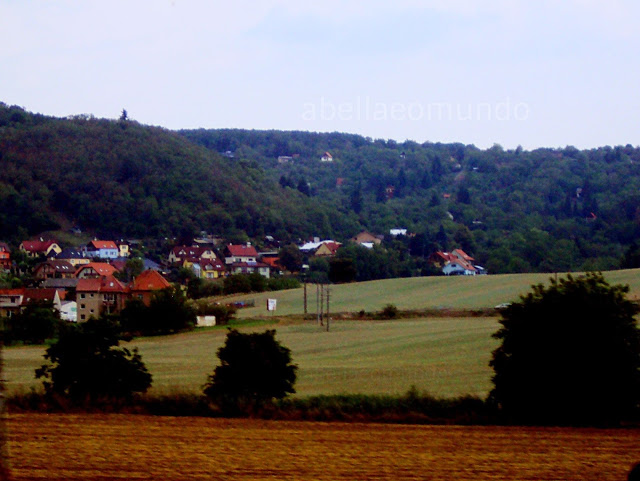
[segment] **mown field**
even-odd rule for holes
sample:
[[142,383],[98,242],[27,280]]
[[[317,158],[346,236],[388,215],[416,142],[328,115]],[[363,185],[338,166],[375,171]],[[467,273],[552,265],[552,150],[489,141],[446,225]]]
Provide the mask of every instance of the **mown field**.
[[[375,394],[392,394],[405,393],[412,385],[439,396],[455,396],[465,394],[485,395],[490,388],[491,371],[488,365],[492,350],[498,345],[490,336],[498,327],[496,320],[491,318],[431,318],[391,321],[334,321],[329,333],[313,321],[270,324],[250,324],[247,330],[273,328],[277,329],[277,339],[292,350],[293,361],[299,366],[296,388],[299,395],[352,393]],[[153,376],[153,390],[164,392],[173,389],[199,391],[217,363],[216,351],[224,341],[227,331],[221,327],[171,336],[139,339],[131,343],[139,348],[143,359]],[[34,378],[34,370],[43,363],[44,347],[13,347],[5,350],[5,373],[9,392],[39,384]]]
[[[547,283],[551,274],[506,274],[483,276],[422,277],[399,279],[392,279],[331,286],[330,308],[331,312],[356,312],[363,310],[370,312],[380,310],[387,304],[395,304],[400,310],[445,308],[456,309],[474,309],[489,308],[502,303],[516,301],[518,296],[529,291],[532,284]],[[303,288],[285,291],[237,296],[230,299],[237,300],[255,300],[256,307],[239,310],[238,316],[247,318],[268,315],[266,308],[266,298],[277,298],[277,315],[300,314],[304,312]],[[626,284],[630,286],[630,298],[640,300],[640,269],[604,272],[607,281],[616,284]],[[316,312],[316,285],[308,285],[308,312]]]
[[10,460],[15,481],[47,480],[51,481],[164,480],[264,480],[271,479],[296,481],[341,480],[474,480],[544,480],[623,481],[631,465],[640,459],[640,430],[624,430],[545,428],[424,426],[326,423],[107,415],[26,414],[10,416],[8,424]]

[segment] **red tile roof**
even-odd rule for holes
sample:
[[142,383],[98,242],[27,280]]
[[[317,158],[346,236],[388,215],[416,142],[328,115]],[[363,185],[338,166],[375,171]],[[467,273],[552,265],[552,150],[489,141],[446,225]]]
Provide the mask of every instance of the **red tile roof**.
[[32,252],[44,253],[48,250],[50,246],[58,243],[53,240],[30,240],[28,241],[23,241],[22,245],[25,251]]
[[96,249],[118,249],[118,247],[115,242],[111,241],[92,240],[89,244],[89,246],[91,246]]
[[165,289],[171,287],[171,285],[161,274],[156,271],[150,269],[143,272],[133,280],[131,287],[131,291],[149,291]]
[[254,247],[250,245],[236,245],[230,244],[226,246],[231,257],[257,257],[258,253]]
[[127,292],[127,287],[110,274],[109,276],[104,276],[100,278],[79,279],[76,288],[76,292],[118,292],[122,293]]
[[22,305],[25,305],[31,302],[38,301],[54,301],[57,291],[55,288],[26,288],[22,302]]
[[76,276],[77,278],[84,270],[92,268],[97,274],[101,276],[112,275],[116,272],[116,268],[108,263],[92,262],[80,266],[76,272]]

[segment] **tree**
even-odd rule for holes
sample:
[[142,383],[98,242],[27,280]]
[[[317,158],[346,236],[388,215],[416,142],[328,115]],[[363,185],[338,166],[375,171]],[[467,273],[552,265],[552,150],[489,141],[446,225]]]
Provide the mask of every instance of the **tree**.
[[228,411],[258,408],[275,399],[280,399],[291,393],[295,393],[294,385],[296,378],[297,365],[292,364],[291,351],[275,339],[276,330],[268,330],[262,333],[242,333],[230,328],[224,345],[216,352],[221,363],[215,369],[204,389],[204,394],[219,405],[223,409]]
[[494,336],[503,343],[494,352],[490,363],[495,373],[493,379],[494,387],[490,396],[506,415],[519,422],[578,424],[608,423],[620,421],[637,411],[640,398],[640,336],[634,317],[640,310],[636,304],[626,298],[629,286],[609,285],[600,273],[591,273],[577,278],[568,275],[566,279],[552,280],[550,286],[534,285],[532,291],[502,311],[501,328]]
[[119,346],[120,334],[115,323],[105,318],[91,320],[81,324],[69,324],[62,330],[58,341],[48,348],[44,356],[49,362],[36,369],[36,378],[42,378],[46,393],[60,395],[74,401],[94,401],[131,398],[134,393],[144,392],[150,387],[152,379],[136,349],[130,350]]
[[301,270],[303,262],[303,257],[302,253],[298,247],[294,244],[290,244],[285,246],[280,249],[278,254],[279,264],[286,270],[290,272],[298,272]]
[[53,307],[52,302],[31,302],[26,306],[24,310],[8,319],[9,328],[8,337],[8,341],[22,341],[29,344],[42,344],[47,339],[53,338],[57,332],[61,322],[59,314]]

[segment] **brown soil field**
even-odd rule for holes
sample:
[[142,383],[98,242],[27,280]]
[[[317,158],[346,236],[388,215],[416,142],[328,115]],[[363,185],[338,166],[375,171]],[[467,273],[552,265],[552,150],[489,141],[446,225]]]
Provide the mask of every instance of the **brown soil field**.
[[591,429],[431,426],[325,423],[110,415],[25,414],[10,416],[8,421],[9,455],[14,480],[93,480],[298,480],[585,480],[624,480],[631,465],[640,459],[640,429],[603,430]]

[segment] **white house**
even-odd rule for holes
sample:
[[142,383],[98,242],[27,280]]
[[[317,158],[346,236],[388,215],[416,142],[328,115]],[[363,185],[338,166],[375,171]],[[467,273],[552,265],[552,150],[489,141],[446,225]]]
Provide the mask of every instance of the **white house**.
[[91,257],[103,259],[114,259],[118,258],[120,254],[120,250],[116,243],[112,241],[107,241],[93,240],[85,247],[86,251],[87,257]]
[[333,157],[329,152],[325,152],[322,156],[320,160],[322,161],[320,162],[333,162]]
[[77,322],[77,303],[74,301],[62,301],[61,304],[60,316],[62,320],[73,322]]

